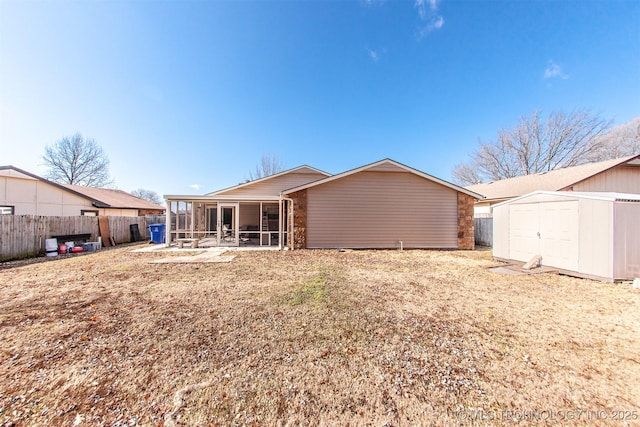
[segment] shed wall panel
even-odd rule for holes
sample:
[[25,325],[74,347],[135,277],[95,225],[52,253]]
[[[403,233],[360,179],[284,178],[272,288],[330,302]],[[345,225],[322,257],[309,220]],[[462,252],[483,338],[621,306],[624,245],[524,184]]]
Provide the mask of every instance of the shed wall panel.
[[503,205],[493,209],[493,256],[505,259],[510,259],[509,232],[509,224],[510,220],[509,211],[510,213],[509,205]]
[[614,239],[614,273],[616,279],[632,279],[640,276],[640,203],[636,203],[616,202],[614,209],[615,224]]
[[613,277],[613,205],[610,201],[599,200],[581,199],[580,204],[579,227],[580,232],[579,239],[579,267],[577,271],[587,274],[596,276],[609,278]]
[[363,171],[307,190],[307,248],[397,248],[401,240],[405,248],[456,248],[458,223],[457,212],[457,191],[407,172],[379,172]]

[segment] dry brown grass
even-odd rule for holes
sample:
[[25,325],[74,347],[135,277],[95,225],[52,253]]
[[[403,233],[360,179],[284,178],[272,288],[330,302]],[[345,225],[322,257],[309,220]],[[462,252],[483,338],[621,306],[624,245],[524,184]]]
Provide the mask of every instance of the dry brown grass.
[[[451,425],[515,424],[557,424],[638,425],[639,412],[615,413],[640,410],[640,292],[627,285],[615,285],[552,275],[510,277],[490,272],[491,252],[387,251],[344,251],[238,252],[234,262],[218,264],[149,264],[163,254],[132,254],[126,248],[0,270],[1,305],[0,310],[0,424],[41,425],[80,423],[84,425]],[[552,419],[522,419],[528,416]]]

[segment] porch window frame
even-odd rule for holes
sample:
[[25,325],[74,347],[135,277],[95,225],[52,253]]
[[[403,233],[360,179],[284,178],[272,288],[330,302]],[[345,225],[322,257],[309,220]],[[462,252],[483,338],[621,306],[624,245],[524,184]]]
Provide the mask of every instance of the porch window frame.
[[[229,204],[236,204],[236,233],[236,242],[232,247],[246,246],[240,236],[243,234],[249,236],[256,236],[258,241],[255,247],[271,246],[283,249],[287,240],[289,221],[283,217],[288,208],[283,205],[291,202],[279,196],[212,196],[168,195],[165,199],[167,208],[166,220],[165,241],[167,246],[181,239],[190,240],[206,240],[206,244],[213,244],[211,238],[215,239],[214,246],[221,247],[219,224],[217,220],[215,230],[211,229],[212,225],[209,216],[209,209],[216,209],[216,219],[220,205]],[[242,209],[254,204],[258,207],[257,230],[241,230],[240,218]],[[268,212],[266,216],[266,229],[263,229],[263,214],[268,207]],[[182,214],[185,218],[184,227],[180,227],[180,220]],[[276,224],[275,229],[270,229],[269,225],[270,221]],[[203,209],[203,213],[196,214],[196,209]],[[198,230],[200,226],[198,221],[203,223],[202,229]],[[270,220],[270,214],[278,217]]]

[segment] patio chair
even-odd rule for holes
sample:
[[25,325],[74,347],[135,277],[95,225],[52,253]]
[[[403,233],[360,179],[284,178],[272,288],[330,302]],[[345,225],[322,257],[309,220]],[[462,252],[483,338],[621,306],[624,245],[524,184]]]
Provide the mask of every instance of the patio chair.
[[230,226],[224,223],[222,231],[221,239],[225,241],[229,241],[232,240],[231,232],[230,230]]

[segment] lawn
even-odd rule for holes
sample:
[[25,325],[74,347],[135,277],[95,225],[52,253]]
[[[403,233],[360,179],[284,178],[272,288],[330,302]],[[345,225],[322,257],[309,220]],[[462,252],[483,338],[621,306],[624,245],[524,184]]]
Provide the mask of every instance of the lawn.
[[627,284],[608,284],[556,275],[508,276],[487,270],[495,264],[489,251],[328,251],[238,252],[233,262],[210,264],[150,264],[167,254],[131,253],[128,247],[52,261],[0,265],[0,425],[385,425],[560,425],[638,425],[640,419],[640,291]]

